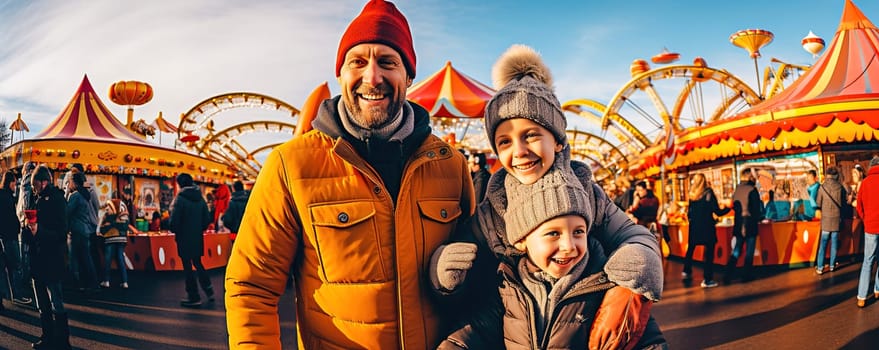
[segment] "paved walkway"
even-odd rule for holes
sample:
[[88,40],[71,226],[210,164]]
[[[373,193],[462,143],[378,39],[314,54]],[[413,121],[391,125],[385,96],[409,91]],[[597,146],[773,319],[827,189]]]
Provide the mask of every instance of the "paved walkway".
[[[859,265],[845,265],[835,272],[817,276],[811,267],[783,272],[758,271],[758,279],[746,283],[736,282],[707,290],[700,288],[701,270],[697,268],[694,273],[695,285],[687,287],[680,281],[681,263],[673,261],[666,263],[666,287],[663,300],[654,306],[654,314],[673,349],[875,349],[879,343],[879,304],[871,300],[863,310],[855,306],[855,295]],[[65,296],[69,312],[73,347],[84,349],[227,349],[224,308],[222,297],[212,306],[196,310],[179,307],[179,300],[183,295],[183,274],[179,272],[160,272],[146,273],[132,272],[130,278],[131,289],[125,290],[115,288],[88,295],[69,290]],[[7,310],[0,315],[0,348],[27,349],[39,334],[39,320],[36,310],[13,305],[6,301]],[[281,301],[282,339],[285,348],[295,349],[295,343],[292,299],[289,291]],[[210,271],[214,288],[222,292],[223,268]]]

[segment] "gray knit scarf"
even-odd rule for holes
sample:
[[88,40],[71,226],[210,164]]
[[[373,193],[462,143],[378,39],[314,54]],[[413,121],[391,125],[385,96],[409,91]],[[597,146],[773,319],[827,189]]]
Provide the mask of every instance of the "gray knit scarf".
[[552,314],[555,308],[562,298],[579,279],[585,270],[589,259],[589,251],[587,249],[582,260],[576,264],[572,270],[567,274],[557,279],[545,272],[539,269],[526,257],[521,259],[519,265],[519,273],[523,283],[527,290],[531,293],[535,300],[537,308],[537,312],[534,316],[538,338],[542,343],[542,338],[545,336],[544,331],[546,327],[546,321]]
[[383,126],[379,128],[369,128],[359,124],[357,121],[350,117],[350,112],[344,102],[344,99],[339,99],[338,111],[342,125],[349,134],[362,141],[375,140],[388,142],[393,141],[397,141],[401,142],[413,132],[414,128],[414,112],[408,101],[404,101],[399,112]]

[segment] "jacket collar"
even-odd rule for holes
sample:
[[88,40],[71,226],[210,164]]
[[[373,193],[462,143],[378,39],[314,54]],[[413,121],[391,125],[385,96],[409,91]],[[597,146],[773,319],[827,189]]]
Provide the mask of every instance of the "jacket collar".
[[[341,99],[341,95],[323,101],[320,106],[316,117],[312,124],[313,128],[325,134],[334,139],[342,138],[352,144],[358,152],[364,157],[368,157],[369,149],[368,145],[347,132],[342,125],[339,116],[338,106]],[[402,152],[404,156],[412,153],[432,131],[429,125],[429,113],[419,105],[406,101],[405,103],[410,105],[414,113],[414,128],[411,134],[401,142]],[[392,141],[387,144],[393,143],[399,141]]]

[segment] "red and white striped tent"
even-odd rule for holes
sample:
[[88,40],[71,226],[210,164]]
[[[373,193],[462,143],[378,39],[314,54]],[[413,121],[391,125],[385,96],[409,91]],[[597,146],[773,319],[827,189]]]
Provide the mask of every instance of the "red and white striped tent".
[[457,147],[472,149],[485,150],[490,148],[484,135],[483,118],[486,104],[496,92],[486,85],[456,70],[450,62],[446,62],[445,66],[439,71],[410,87],[407,93],[407,98],[428,110],[432,118],[432,126],[435,132]]
[[56,119],[51,122],[44,130],[33,138],[38,139],[77,139],[100,140],[147,145],[151,145],[129,130],[110,112],[97,95],[86,75],[84,77],[78,89],[67,106]]

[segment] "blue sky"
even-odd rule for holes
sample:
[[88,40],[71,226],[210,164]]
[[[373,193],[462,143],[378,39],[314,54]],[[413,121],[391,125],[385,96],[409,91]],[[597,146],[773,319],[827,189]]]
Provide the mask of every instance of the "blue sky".
[[[333,95],[340,93],[334,77],[335,54],[339,38],[350,20],[359,13],[365,1],[243,1],[205,0],[132,2],[96,0],[92,1],[0,0],[0,120],[12,121],[21,112],[34,136],[64,108],[85,73],[117,118],[125,117],[125,108],[112,103],[105,95],[111,83],[121,80],[139,80],[149,82],[156,92],[152,101],[136,109],[135,116],[151,122],[161,110],[170,121],[208,97],[238,91],[263,93],[300,107],[312,88],[327,80]],[[431,75],[449,61],[462,72],[490,85],[491,65],[510,44],[524,43],[539,51],[554,74],[557,94],[562,102],[583,97],[605,103],[630,79],[629,67],[634,58],[648,59],[665,48],[681,54],[680,64],[688,64],[699,55],[712,67],[728,70],[756,89],[754,65],[745,51],[728,43],[730,34],[742,29],[757,28],[773,31],[776,39],[761,51],[760,68],[768,66],[771,56],[796,64],[811,64],[815,59],[801,47],[800,40],[811,30],[829,43],[836,31],[845,1],[841,0],[766,1],[752,0],[711,2],[701,1],[489,1],[423,0],[395,2],[407,17],[412,28],[418,64],[416,82]],[[265,111],[239,111],[215,119],[222,127],[256,119],[285,119]],[[879,21],[879,2],[858,0],[854,3],[871,19]]]

